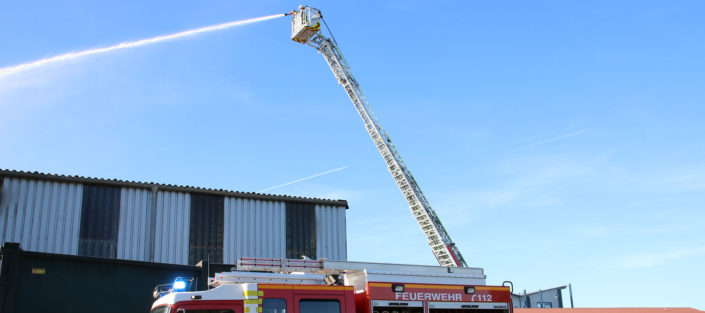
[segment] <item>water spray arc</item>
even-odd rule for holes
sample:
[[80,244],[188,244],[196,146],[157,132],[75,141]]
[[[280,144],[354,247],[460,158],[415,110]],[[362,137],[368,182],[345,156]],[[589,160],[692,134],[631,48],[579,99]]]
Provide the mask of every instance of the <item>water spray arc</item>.
[[139,40],[120,43],[112,46],[67,53],[60,55],[18,65],[0,68],[0,77],[7,76],[28,70],[44,66],[50,64],[80,58],[85,56],[109,52],[117,50],[142,46],[204,33],[231,28],[237,26],[259,22],[277,18],[283,17],[287,14],[278,14],[255,18],[224,23],[195,29],[186,31]]

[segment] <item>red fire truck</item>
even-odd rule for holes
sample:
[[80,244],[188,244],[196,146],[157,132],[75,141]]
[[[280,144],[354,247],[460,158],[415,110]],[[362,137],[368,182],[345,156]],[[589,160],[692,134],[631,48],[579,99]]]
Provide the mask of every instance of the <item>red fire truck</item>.
[[486,286],[483,268],[472,268],[317,260],[294,260],[242,258],[234,271],[216,274],[209,282],[210,289],[201,291],[186,291],[189,283],[178,279],[166,290],[155,290],[157,301],[153,304],[151,313],[459,313],[512,312],[510,286]]
[[242,258],[234,271],[216,274],[209,282],[210,289],[202,291],[187,291],[189,284],[184,280],[177,280],[165,289],[155,289],[155,296],[159,299],[153,304],[152,313],[459,313],[512,312],[510,286],[486,286],[484,270],[469,267],[433,210],[369,105],[332,35],[328,38],[321,34],[321,22],[327,26],[319,10],[306,6],[301,6],[287,15],[292,15],[292,40],[314,47],[323,55],[339,83],[343,86],[362,119],[368,132],[386,163],[387,167],[409,204],[412,213],[423,231],[440,266],[430,266],[319,260],[295,260]]

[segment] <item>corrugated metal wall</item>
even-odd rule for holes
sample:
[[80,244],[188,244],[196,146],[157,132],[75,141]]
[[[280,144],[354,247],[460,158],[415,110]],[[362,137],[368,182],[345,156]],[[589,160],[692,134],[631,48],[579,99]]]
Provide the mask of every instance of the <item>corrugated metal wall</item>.
[[[344,261],[347,257],[345,217],[347,207],[296,201],[252,199],[187,191],[159,190],[157,185],[147,188],[57,180],[0,176],[0,242],[19,242],[24,250],[31,251],[93,256],[176,264],[189,264],[205,255],[189,251],[189,247],[215,252],[210,261],[234,264],[241,257],[285,258],[300,254]],[[194,197],[219,199],[220,203],[203,216],[199,215],[203,208],[192,211]],[[203,240],[192,237],[200,233]]]
[[347,260],[346,231],[346,214],[345,210],[335,206],[320,205],[316,205],[317,246],[316,246],[318,258],[324,258],[332,260]]
[[0,242],[19,242],[24,250],[31,251],[70,254],[77,254],[79,237],[82,200],[82,186],[78,184],[30,180],[5,177],[3,181],[0,203]]
[[150,257],[152,249],[152,218],[155,212],[153,200],[152,191],[147,189],[125,188],[121,188],[120,215],[118,238],[117,258],[122,259],[145,261],[150,261]]
[[190,219],[190,194],[179,192],[169,192],[159,191],[157,197],[157,212],[155,229],[154,256],[153,262],[179,264],[188,264],[188,258]]
[[225,197],[225,217],[224,254],[224,263],[233,264],[241,257],[286,258],[286,214],[284,202]]

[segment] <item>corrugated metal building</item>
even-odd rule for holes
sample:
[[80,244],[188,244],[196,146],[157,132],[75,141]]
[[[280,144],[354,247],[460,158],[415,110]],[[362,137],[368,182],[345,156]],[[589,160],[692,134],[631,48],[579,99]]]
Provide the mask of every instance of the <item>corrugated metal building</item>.
[[331,200],[217,190],[192,187],[13,171],[0,169],[0,242],[19,242],[23,250],[175,264],[193,264],[203,259],[210,259],[211,263],[235,264],[240,257],[287,258],[299,258],[303,256],[336,260],[346,260],[346,210],[348,206],[346,200]]
[[[523,294],[512,294],[512,302],[514,308],[563,308],[564,305],[562,291],[569,285],[566,285],[527,293],[525,290]],[[572,292],[570,298],[572,302]]]

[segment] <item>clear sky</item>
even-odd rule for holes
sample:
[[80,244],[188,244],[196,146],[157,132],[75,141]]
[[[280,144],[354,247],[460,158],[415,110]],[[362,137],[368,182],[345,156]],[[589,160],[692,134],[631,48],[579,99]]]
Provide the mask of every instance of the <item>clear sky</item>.
[[[316,1],[310,4],[321,9],[371,104],[430,201],[471,266],[483,267],[492,285],[510,279],[518,291],[530,291],[572,283],[576,307],[645,306],[685,306],[705,308],[705,1],[392,1]],[[322,59],[312,48],[291,41],[288,17],[172,41],[71,60],[0,78],[0,168],[251,191],[256,191],[340,167],[347,168],[270,191],[274,193],[348,200],[348,254],[350,260],[436,264],[426,242],[346,95]],[[53,56],[227,22],[291,11],[299,1],[24,1],[0,2],[0,68]]]

